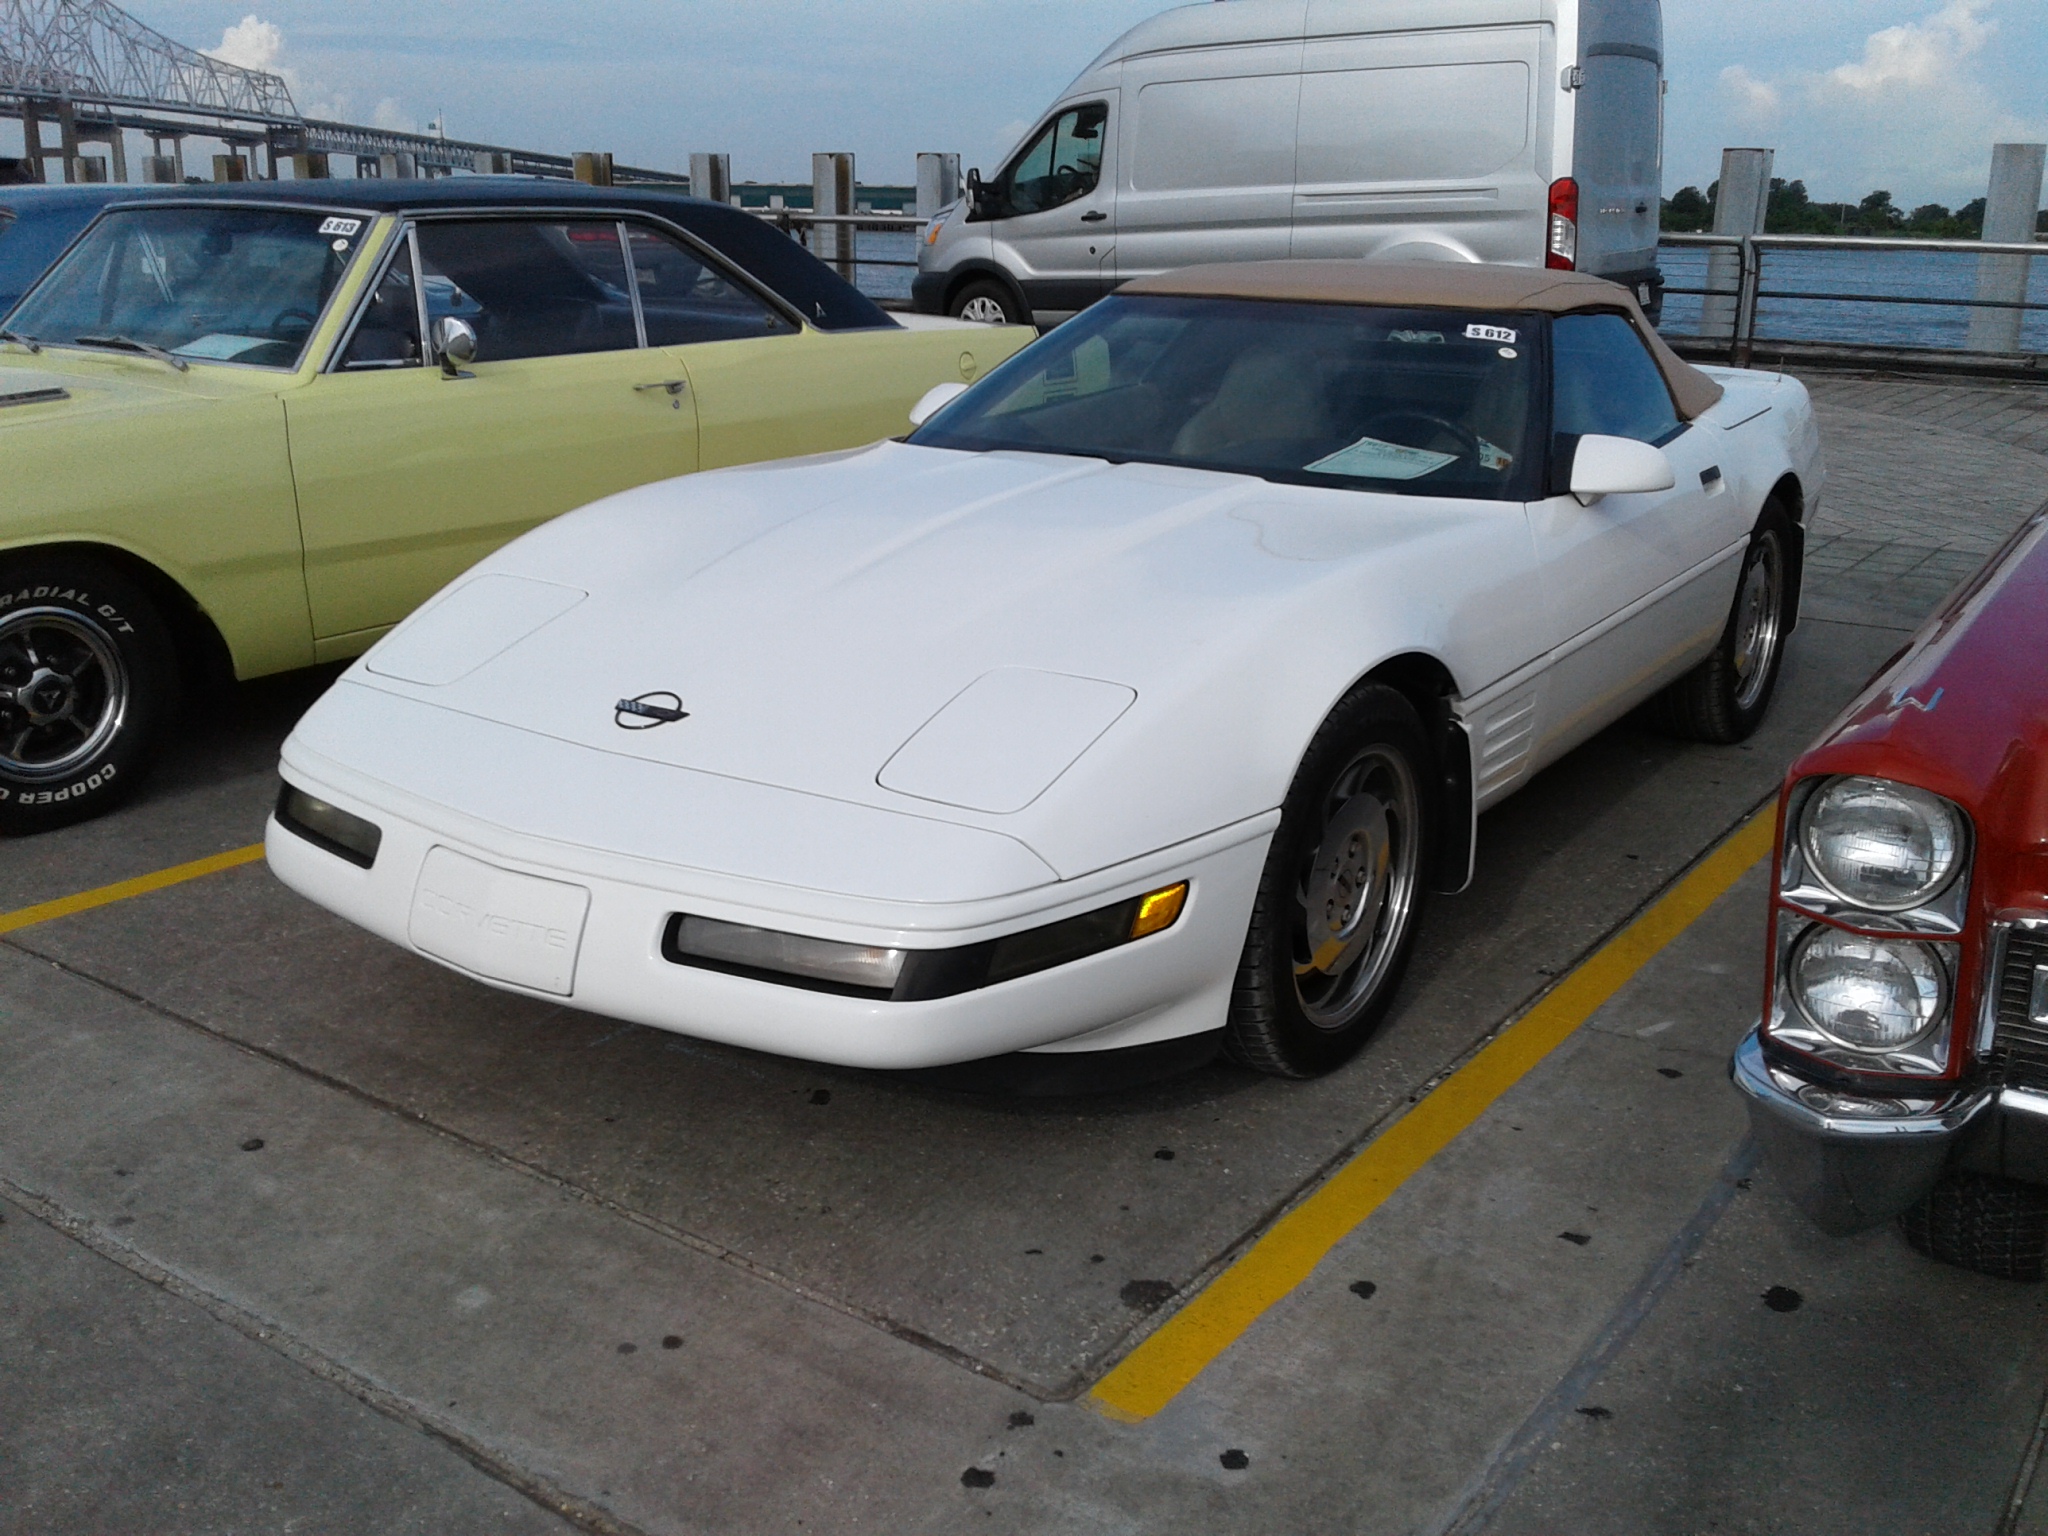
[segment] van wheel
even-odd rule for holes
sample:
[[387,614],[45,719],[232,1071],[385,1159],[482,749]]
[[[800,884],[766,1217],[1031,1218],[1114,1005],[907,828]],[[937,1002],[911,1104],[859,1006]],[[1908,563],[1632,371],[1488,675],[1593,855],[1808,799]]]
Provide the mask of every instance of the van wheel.
[[1989,1174],[1959,1172],[1946,1175],[1925,1198],[1900,1217],[1900,1227],[1908,1245],[1939,1262],[2001,1278],[2025,1281],[2041,1281],[2048,1261],[2048,1190]]
[[149,766],[154,738],[176,709],[177,674],[167,627],[144,591],[112,567],[84,556],[29,556],[0,562],[0,834],[22,835],[85,820],[114,807],[138,785]]
[[1028,316],[1021,301],[1012,289],[997,279],[981,278],[966,284],[953,296],[948,310],[952,317],[989,324],[1008,325],[1028,323]]
[[1792,595],[1798,588],[1794,567],[1796,542],[1786,513],[1776,501],[1767,502],[1746,551],[1729,617],[1713,654],[1651,701],[1650,712],[1657,723],[1673,735],[1710,743],[1733,744],[1748,738],[1762,722],[1773,696],[1783,660],[1784,641],[1790,628]]
[[1384,685],[1366,684],[1345,697],[1317,732],[1290,786],[1259,884],[1228,1016],[1224,1048],[1239,1063],[1272,1075],[1301,1079],[1327,1073],[1354,1055],[1375,1030],[1393,999],[1409,956],[1423,903],[1440,778],[1419,717],[1405,697]]

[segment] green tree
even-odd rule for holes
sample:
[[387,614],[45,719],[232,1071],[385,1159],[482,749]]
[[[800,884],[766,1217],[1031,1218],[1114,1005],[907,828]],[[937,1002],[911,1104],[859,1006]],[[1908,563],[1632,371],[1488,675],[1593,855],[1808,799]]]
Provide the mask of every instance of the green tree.
[[1891,191],[1881,189],[1873,191],[1864,197],[1858,206],[1859,222],[1867,233],[1888,233],[1903,227],[1906,215],[1893,204]]
[[1687,185],[1663,202],[1661,228],[1671,232],[1700,232],[1710,227],[1713,209],[1708,199],[1698,187]]

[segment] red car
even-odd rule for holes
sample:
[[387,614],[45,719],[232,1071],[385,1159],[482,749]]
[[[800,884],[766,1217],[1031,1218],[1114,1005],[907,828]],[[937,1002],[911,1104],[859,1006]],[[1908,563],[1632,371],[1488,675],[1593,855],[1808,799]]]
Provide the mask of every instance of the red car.
[[1825,1229],[1847,1233],[1898,1218],[1911,1245],[1941,1260],[2012,1278],[2041,1279],[2048,1250],[2048,508],[2041,509],[1923,629],[1791,768],[1781,792],[1764,1010],[1730,1064],[1767,1162],[1795,1200]]

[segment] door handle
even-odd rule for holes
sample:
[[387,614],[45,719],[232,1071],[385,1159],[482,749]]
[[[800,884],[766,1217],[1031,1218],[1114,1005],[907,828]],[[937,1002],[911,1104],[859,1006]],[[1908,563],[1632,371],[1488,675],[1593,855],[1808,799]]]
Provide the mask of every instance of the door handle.
[[1081,221],[1087,223],[1097,223],[1105,221],[1107,217],[1106,213],[1099,210],[1092,210],[1081,215]]
[[672,396],[681,396],[687,388],[687,381],[683,379],[667,380],[640,384],[633,386],[635,392],[648,392],[658,390],[664,391]]

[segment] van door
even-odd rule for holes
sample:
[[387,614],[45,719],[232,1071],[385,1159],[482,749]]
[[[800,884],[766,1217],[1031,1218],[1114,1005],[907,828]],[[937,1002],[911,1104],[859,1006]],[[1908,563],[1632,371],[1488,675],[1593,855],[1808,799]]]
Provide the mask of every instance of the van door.
[[1301,43],[1287,41],[1139,58],[1126,65],[1117,201],[1117,279],[1121,281],[1200,263],[1283,258],[1289,253]]
[[1105,293],[1111,279],[1116,236],[1114,169],[1117,93],[1113,90],[1059,106],[991,184],[988,199],[993,258],[1013,276],[1035,318],[1056,320],[1086,307]]
[[1656,0],[1607,0],[1583,6],[1580,86],[1570,96],[1573,114],[1573,172],[1580,186],[1577,267],[1637,287],[1640,302],[1652,298],[1640,287],[1655,278],[1661,202],[1661,14]]
[[1332,35],[1382,9],[1352,0],[1313,0],[1304,47],[1291,252],[1309,258],[1461,259],[1527,265],[1542,261],[1549,185],[1537,167],[1537,121],[1545,28],[1520,26],[1372,35]]

